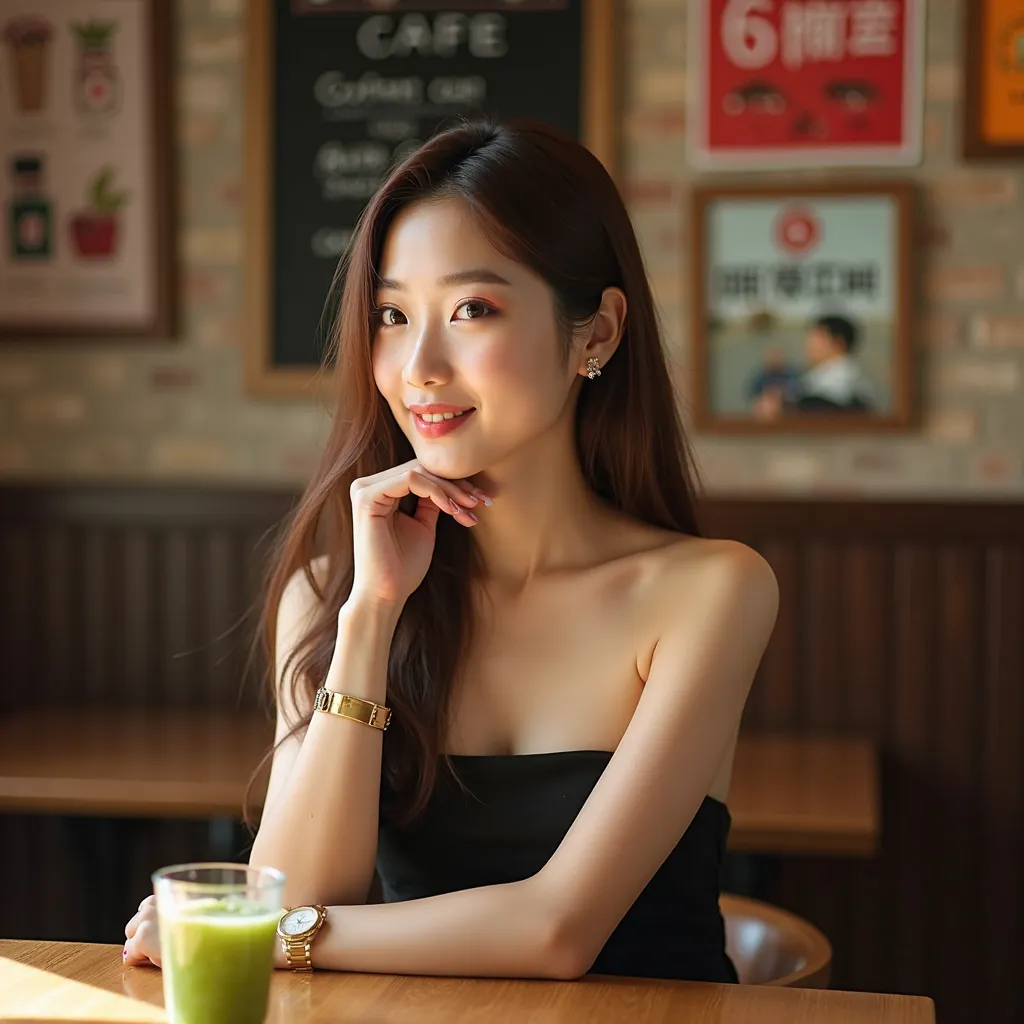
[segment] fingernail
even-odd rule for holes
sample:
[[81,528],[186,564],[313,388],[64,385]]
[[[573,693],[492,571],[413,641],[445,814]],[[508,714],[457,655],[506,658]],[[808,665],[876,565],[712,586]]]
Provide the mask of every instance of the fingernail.
[[464,510],[452,499],[450,499],[450,504],[453,510],[456,515],[460,514]]
[[466,512],[466,515],[475,523],[479,522],[478,518],[471,512]]
[[124,961],[127,957],[127,949],[123,947],[122,956],[122,957]]
[[489,507],[494,504],[494,499],[486,495],[481,492],[478,492],[478,495],[485,505]]

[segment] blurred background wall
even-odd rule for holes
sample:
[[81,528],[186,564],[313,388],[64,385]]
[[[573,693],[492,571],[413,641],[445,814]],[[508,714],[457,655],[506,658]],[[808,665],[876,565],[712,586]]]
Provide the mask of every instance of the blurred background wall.
[[[177,0],[176,93],[180,196],[181,336],[162,342],[5,344],[0,351],[0,476],[8,479],[106,480],[300,485],[312,467],[328,421],[314,402],[254,399],[243,391],[243,362],[244,0]],[[1024,172],[1011,165],[965,165],[958,158],[962,0],[934,0],[928,11],[924,161],[903,174],[920,184],[917,360],[922,430],[897,437],[696,438],[698,454],[710,492],[979,498],[1024,494]],[[687,193],[696,179],[687,166],[684,141],[687,24],[684,0],[624,0],[623,167],[621,182],[648,261],[684,394],[687,387]],[[828,172],[786,173],[786,180],[824,178]],[[772,181],[771,174],[730,176],[745,182]],[[873,177],[872,172],[844,171],[842,177]]]

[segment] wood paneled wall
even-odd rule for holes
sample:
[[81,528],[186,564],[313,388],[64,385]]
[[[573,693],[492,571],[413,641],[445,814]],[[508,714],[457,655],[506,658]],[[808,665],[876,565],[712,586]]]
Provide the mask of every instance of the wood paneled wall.
[[883,836],[880,856],[870,861],[791,859],[783,864],[778,899],[822,926],[835,944],[834,986],[927,994],[936,999],[940,1021],[1020,1023],[1024,1018],[1020,973],[1024,960],[1024,505],[765,502],[718,501],[709,505],[710,532],[743,540],[764,553],[776,571],[781,593],[780,617],[745,714],[746,727],[792,731],[857,732],[875,737],[883,754]]
[[[868,733],[883,751],[884,831],[880,856],[871,860],[792,858],[782,863],[777,899],[822,926],[835,945],[834,987],[922,993],[936,997],[941,1021],[1019,1024],[1024,1015],[1019,973],[1024,960],[1024,509],[1022,505],[716,501],[707,504],[709,532],[746,541],[766,555],[779,578],[782,598],[778,624],[747,708],[748,728]],[[93,703],[116,700],[143,706],[254,706],[258,698],[252,677],[242,686],[268,533],[294,503],[294,494],[225,492],[182,488],[0,487],[0,706],[71,699]],[[0,908],[0,934],[98,937],[68,850],[68,821],[0,816],[0,843],[6,875],[27,880]],[[149,871],[163,863],[207,855],[207,829],[203,823],[146,824],[123,834],[135,854],[124,870],[143,892]],[[118,836],[117,825],[96,822],[97,864],[103,864],[102,837]]]
[[0,488],[0,642],[4,655],[0,701],[20,703],[27,699],[51,703],[69,699],[91,703],[115,701],[138,707],[252,707],[258,701],[258,669],[248,665],[263,568],[276,526],[295,503],[295,494],[216,491],[181,488],[61,488]]

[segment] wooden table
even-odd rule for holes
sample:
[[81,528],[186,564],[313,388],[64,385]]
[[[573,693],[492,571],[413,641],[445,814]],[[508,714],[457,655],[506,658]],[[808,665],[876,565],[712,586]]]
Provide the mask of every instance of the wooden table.
[[[136,817],[237,817],[248,778],[269,744],[271,730],[264,718],[220,712],[163,712],[151,715],[107,710],[74,712],[33,710],[0,718],[0,811]],[[738,744],[729,803],[733,821],[729,848],[750,853],[869,855],[878,848],[880,824],[876,751],[869,741],[853,738],[742,735]],[[263,793],[265,779],[253,790],[257,807]]]
[[[606,1022],[720,1024],[934,1024],[934,1006],[928,998],[819,990],[703,984],[591,977],[575,982],[519,981],[427,978],[323,973],[305,976],[278,971],[273,977],[268,1024],[340,1024],[371,1021],[375,1024],[522,1024],[570,1024]],[[31,1020],[36,1024],[82,1020],[146,1024],[164,1022],[160,972],[152,968],[122,968],[120,946],[12,941],[0,941],[0,1020]]]

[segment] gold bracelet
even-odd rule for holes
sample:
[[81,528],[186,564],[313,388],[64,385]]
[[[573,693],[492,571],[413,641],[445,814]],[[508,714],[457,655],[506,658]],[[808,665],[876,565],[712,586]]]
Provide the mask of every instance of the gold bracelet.
[[382,731],[387,729],[391,719],[391,709],[357,697],[328,690],[321,686],[316,693],[313,707],[315,711],[325,712],[354,720]]

